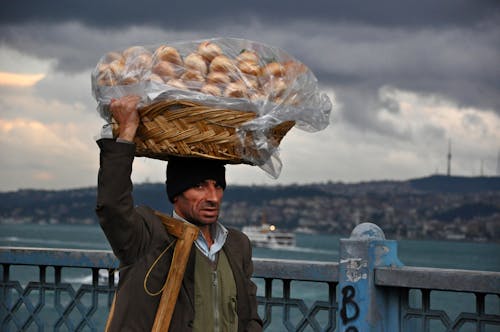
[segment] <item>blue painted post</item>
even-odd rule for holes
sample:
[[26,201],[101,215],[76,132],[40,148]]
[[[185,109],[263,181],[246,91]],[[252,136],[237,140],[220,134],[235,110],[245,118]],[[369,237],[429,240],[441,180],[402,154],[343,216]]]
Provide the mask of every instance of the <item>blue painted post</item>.
[[339,305],[338,316],[338,332],[390,332],[399,331],[399,301],[397,295],[389,290],[374,286],[374,272],[376,267],[389,266],[403,266],[397,256],[397,242],[393,240],[386,240],[383,232],[377,225],[370,223],[362,223],[355,227],[348,239],[340,239],[339,289],[337,296]]

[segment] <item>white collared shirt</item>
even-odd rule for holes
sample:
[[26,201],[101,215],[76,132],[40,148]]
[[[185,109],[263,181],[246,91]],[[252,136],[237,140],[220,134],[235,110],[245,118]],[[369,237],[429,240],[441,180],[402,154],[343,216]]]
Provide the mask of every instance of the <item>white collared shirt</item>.
[[[212,225],[215,226],[212,228],[213,244],[209,248],[208,243],[202,233],[203,232],[199,232],[198,236],[195,242],[196,247],[207,257],[213,262],[215,261],[217,253],[221,250],[227,238],[228,230],[218,221]],[[189,222],[183,218],[173,211],[173,217],[184,221]]]

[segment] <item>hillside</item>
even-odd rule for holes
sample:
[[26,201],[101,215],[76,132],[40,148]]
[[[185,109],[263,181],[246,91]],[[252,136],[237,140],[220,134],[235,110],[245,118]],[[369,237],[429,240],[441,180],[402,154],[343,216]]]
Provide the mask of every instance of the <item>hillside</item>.
[[[349,184],[338,182],[302,185],[260,186],[228,186],[225,192],[222,217],[226,224],[236,227],[260,222],[262,215],[266,215],[267,220],[283,228],[307,227],[317,231],[348,234],[357,223],[365,221],[376,222],[389,236],[410,238],[429,237],[443,238],[451,234],[476,239],[497,239],[500,231],[500,177],[460,177],[433,176],[407,181],[373,181]],[[0,223],[79,223],[94,224],[98,222],[95,214],[96,188],[82,188],[69,190],[23,190],[0,193]],[[166,197],[164,184],[135,184],[134,199],[137,205],[147,205],[169,214],[172,208]]]
[[463,177],[453,176],[435,175],[429,177],[412,180],[409,181],[412,188],[423,191],[428,192],[455,193],[467,193],[491,191],[500,191],[500,177]]

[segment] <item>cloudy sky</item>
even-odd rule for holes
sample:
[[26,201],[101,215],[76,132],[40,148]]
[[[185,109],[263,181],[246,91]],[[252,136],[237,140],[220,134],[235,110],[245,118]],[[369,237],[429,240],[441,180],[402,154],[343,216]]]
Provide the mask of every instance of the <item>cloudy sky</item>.
[[[5,1],[0,12],[0,192],[23,188],[56,189],[95,186],[98,167],[98,149],[93,139],[104,123],[96,111],[96,102],[91,95],[90,74],[100,57],[107,52],[135,45],[151,45],[216,37],[234,37],[263,42],[283,49],[307,65],[317,76],[321,90],[331,98],[333,105],[329,126],[324,130],[312,133],[294,129],[284,138],[280,152],[283,169],[277,181],[258,168],[240,165],[228,167],[228,181],[241,184],[282,184],[333,181],[354,182],[389,179],[408,179],[446,172],[446,155],[450,141],[452,150],[452,175],[497,175],[497,161],[500,151],[500,4],[496,1],[477,0],[367,1],[352,0],[338,1],[256,0],[244,3],[233,1],[184,1],[173,4],[168,1],[31,1]],[[164,163],[139,157],[134,163],[134,181],[164,181]]]

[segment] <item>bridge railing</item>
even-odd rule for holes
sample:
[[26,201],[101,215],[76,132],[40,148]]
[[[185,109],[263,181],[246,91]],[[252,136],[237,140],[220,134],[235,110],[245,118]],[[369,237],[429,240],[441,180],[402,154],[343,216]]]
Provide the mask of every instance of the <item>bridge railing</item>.
[[[403,266],[397,258],[397,242],[384,239],[382,232],[370,225],[361,225],[354,230],[349,239],[340,239],[340,262],[323,262],[267,259],[254,259],[254,279],[258,286],[259,312],[264,321],[266,331],[340,331],[344,332],[367,331],[500,331],[500,272],[441,269]],[[117,283],[117,260],[110,251],[0,247],[0,331],[102,331]]]

